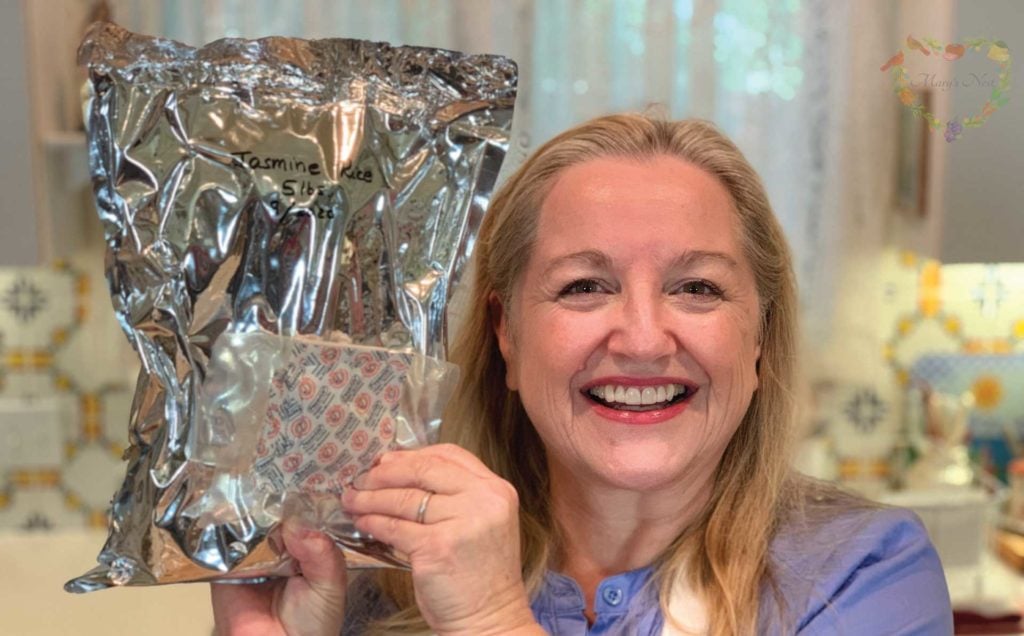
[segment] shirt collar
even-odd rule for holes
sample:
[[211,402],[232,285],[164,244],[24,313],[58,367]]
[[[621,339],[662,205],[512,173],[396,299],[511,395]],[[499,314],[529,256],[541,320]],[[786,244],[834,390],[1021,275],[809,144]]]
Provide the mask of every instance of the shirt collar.
[[[647,594],[656,600],[656,593],[652,587],[645,587],[650,580],[653,573],[653,566],[647,566],[607,577],[598,586],[595,597],[595,612],[598,616],[620,614],[637,609],[637,597],[642,594]],[[576,581],[567,575],[551,571],[547,571],[540,589],[532,604],[534,612],[562,615],[583,613],[585,606],[583,593]]]

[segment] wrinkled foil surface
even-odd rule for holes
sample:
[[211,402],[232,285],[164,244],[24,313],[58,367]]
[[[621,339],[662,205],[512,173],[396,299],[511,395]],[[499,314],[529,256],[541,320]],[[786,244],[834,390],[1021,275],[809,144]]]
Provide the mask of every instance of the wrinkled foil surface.
[[[78,53],[90,73],[90,98],[87,107],[89,158],[97,206],[107,241],[106,271],[115,313],[142,363],[130,416],[126,479],[112,501],[109,537],[98,557],[99,566],[66,584],[67,591],[84,592],[107,587],[207,580],[254,581],[295,573],[294,563],[283,551],[278,520],[248,516],[242,508],[229,521],[212,514],[184,514],[202,507],[220,470],[195,454],[193,427],[202,426],[200,397],[217,341],[222,335],[256,333],[292,338],[336,340],[445,360],[446,306],[468,256],[507,147],[517,80],[516,64],[506,58],[346,39],[308,40],[275,37],[258,40],[224,39],[197,49],[171,40],[138,36],[108,22],[92,25]],[[354,533],[334,538],[345,548],[350,565],[402,564],[385,546]]]

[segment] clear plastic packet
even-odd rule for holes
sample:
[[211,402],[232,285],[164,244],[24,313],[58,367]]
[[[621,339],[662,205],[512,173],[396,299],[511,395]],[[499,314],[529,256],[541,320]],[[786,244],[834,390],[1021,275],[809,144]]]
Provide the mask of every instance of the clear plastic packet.
[[[339,505],[340,494],[385,451],[435,444],[443,408],[458,380],[458,369],[454,365],[414,353],[305,338],[289,338],[255,332],[223,334],[214,345],[206,379],[197,396],[197,417],[185,450],[191,461],[210,467],[211,482],[203,494],[177,515],[196,519],[198,527],[213,528],[225,521],[249,519],[268,530],[287,517],[295,517],[307,526],[320,528],[340,544],[400,567],[404,563],[385,546],[359,533]],[[240,542],[229,552],[229,558],[240,562],[248,553]],[[201,559],[205,552],[194,549],[195,558]]]
[[87,115],[90,169],[107,243],[107,275],[116,316],[143,363],[130,416],[126,479],[112,500],[109,537],[93,570],[65,584],[68,591],[83,592],[106,587],[211,580],[250,582],[295,572],[279,537],[280,520],[296,515],[332,534],[354,566],[402,566],[400,554],[355,532],[337,505],[338,492],[385,449],[430,443],[457,373],[446,360],[446,306],[468,256],[506,150],[516,89],[516,65],[506,58],[353,40],[225,39],[197,48],[100,23],[92,26],[78,53],[90,76]]

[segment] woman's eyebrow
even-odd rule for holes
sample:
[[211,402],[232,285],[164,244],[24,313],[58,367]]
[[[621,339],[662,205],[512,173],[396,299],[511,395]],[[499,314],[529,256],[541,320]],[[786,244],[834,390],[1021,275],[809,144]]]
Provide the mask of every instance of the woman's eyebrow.
[[693,250],[685,252],[674,260],[672,264],[672,268],[684,268],[701,264],[705,262],[717,262],[722,264],[731,269],[738,269],[739,265],[735,259],[726,253],[700,250]]
[[611,268],[611,260],[607,255],[600,251],[596,250],[585,250],[560,256],[551,261],[545,269],[544,274],[545,278],[558,268],[568,264],[575,264],[588,265],[597,268]]
[[[552,260],[544,270],[543,276],[547,277],[560,267],[570,264],[584,265],[599,269],[611,269],[612,260],[604,253],[597,250],[585,250],[559,256]],[[719,263],[733,270],[738,269],[739,265],[735,259],[726,253],[702,250],[689,250],[674,259],[671,265],[671,269],[682,269],[709,262],[714,263]]]

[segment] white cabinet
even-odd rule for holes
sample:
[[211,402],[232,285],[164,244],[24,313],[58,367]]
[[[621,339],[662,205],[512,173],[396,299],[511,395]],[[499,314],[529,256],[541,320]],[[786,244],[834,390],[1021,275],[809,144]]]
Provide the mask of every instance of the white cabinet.
[[80,90],[86,74],[77,65],[76,52],[92,4],[91,0],[25,0],[0,3],[0,79],[0,142],[4,151],[0,164],[0,266],[41,265],[68,258],[88,244],[95,250],[99,239],[99,226],[91,201],[84,136],[82,131]]

